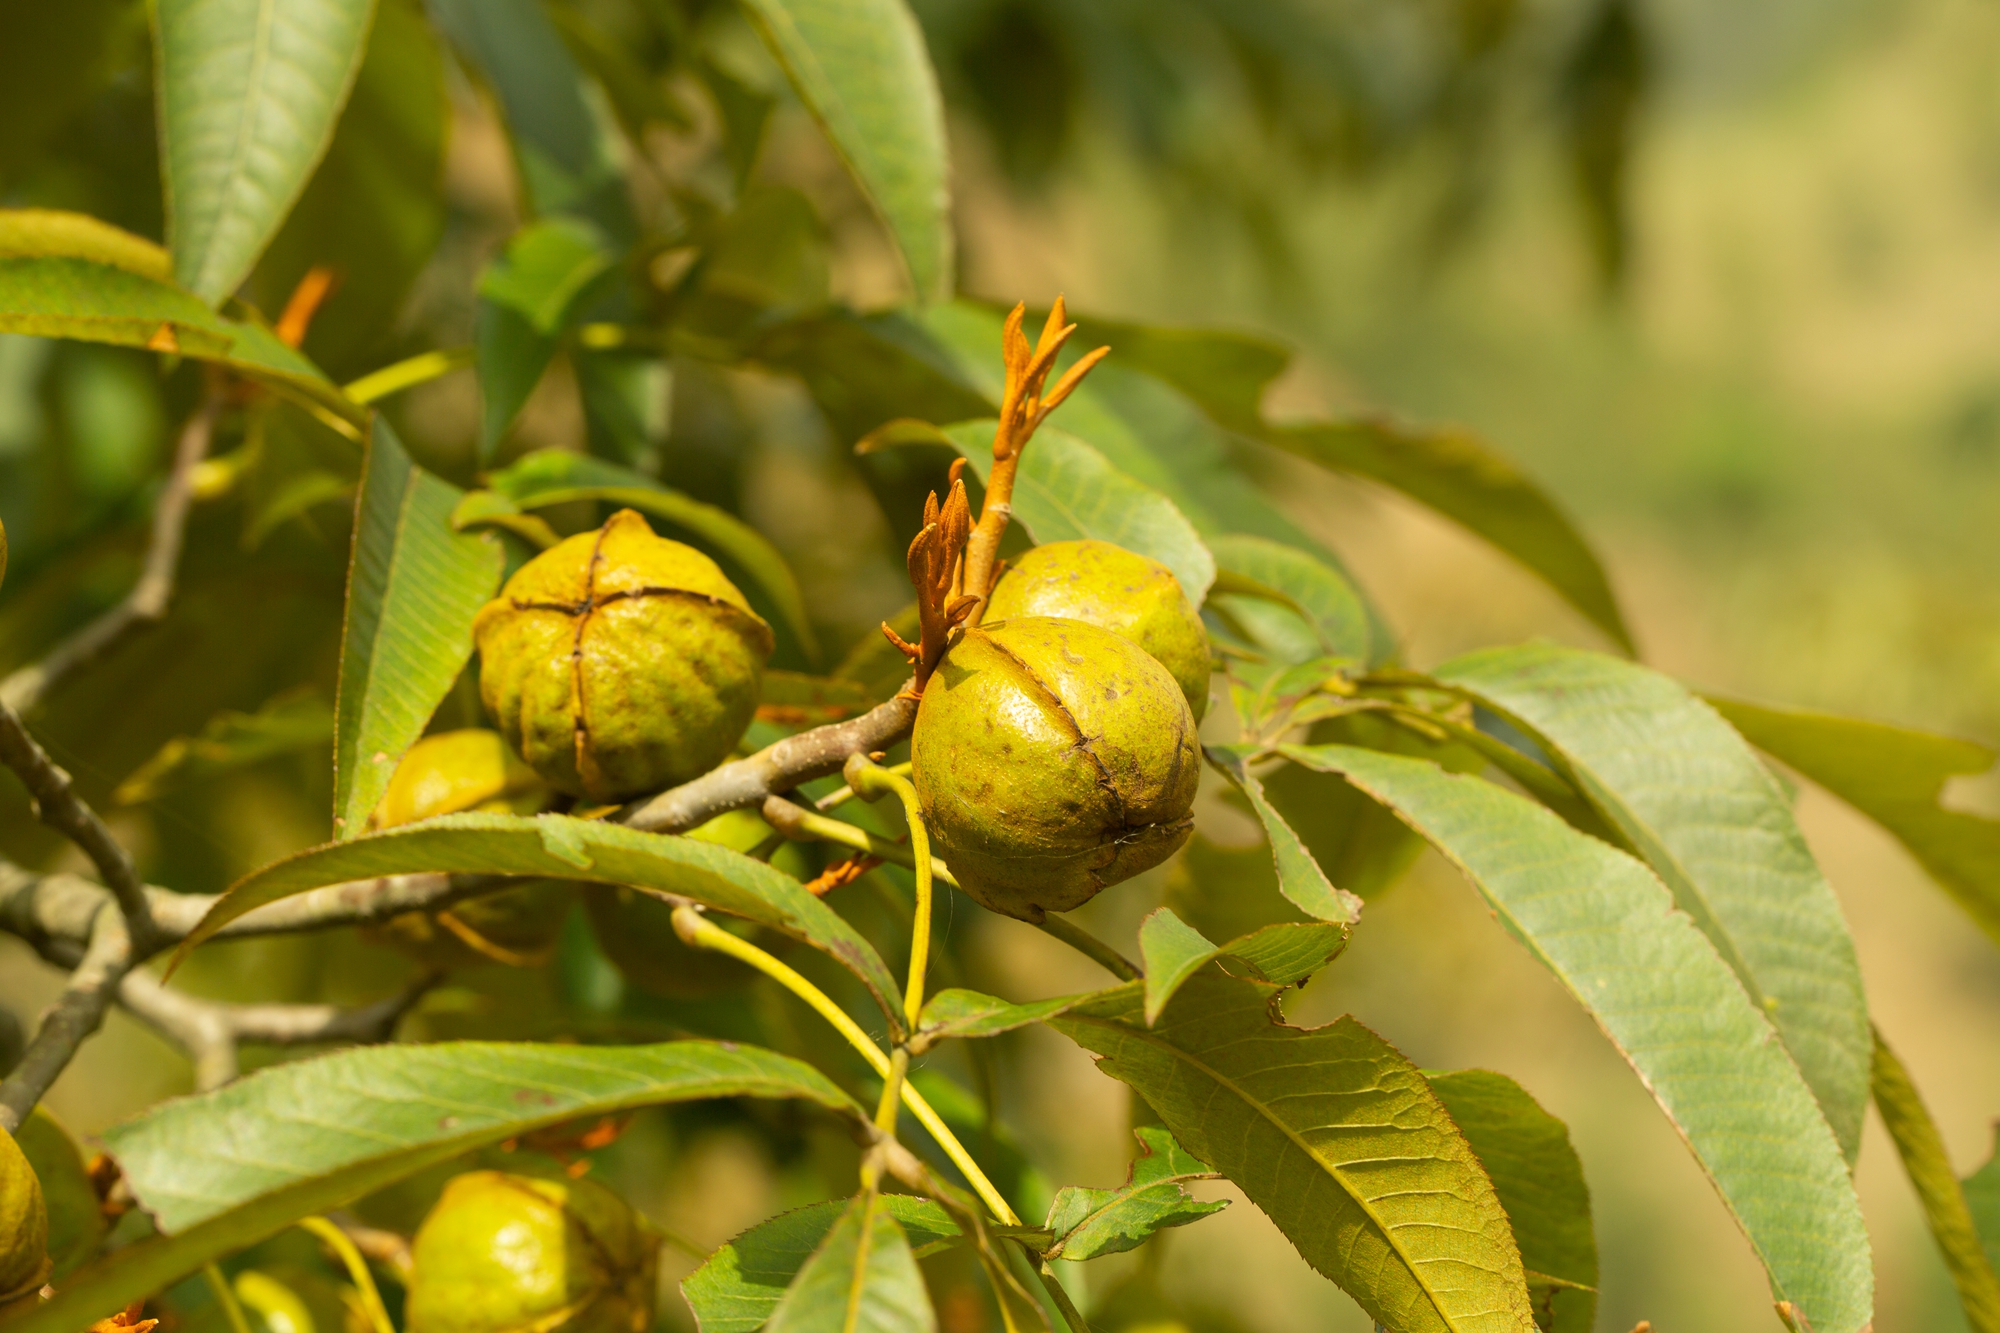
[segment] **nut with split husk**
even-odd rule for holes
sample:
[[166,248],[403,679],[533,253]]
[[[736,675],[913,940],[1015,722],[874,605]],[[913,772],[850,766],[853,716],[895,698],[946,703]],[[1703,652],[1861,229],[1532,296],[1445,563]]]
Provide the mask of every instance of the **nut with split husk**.
[[48,1247],[48,1214],[41,1183],[14,1136],[0,1130],[0,1311],[17,1302],[31,1302],[51,1269]]
[[1172,571],[1158,562],[1102,540],[1072,540],[1039,545],[1022,556],[1001,578],[990,599],[986,620],[1005,620],[1028,616],[1046,616],[1086,621],[1132,640],[1165,666],[1181,688],[1197,721],[1204,715],[1208,702],[1211,656],[1208,638],[1199,616]]
[[[387,829],[437,816],[471,812],[533,814],[547,808],[553,794],[545,783],[510,751],[497,731],[467,729],[426,736],[405,754],[369,823],[372,829]],[[367,938],[390,945],[428,965],[454,968],[491,960],[521,967],[545,961],[574,895],[570,881],[533,880],[432,913],[409,912],[363,932]]]
[[945,657],[923,693],[912,740],[913,779],[935,848],[968,894],[991,910],[1030,921],[1080,906],[1102,889],[1161,863],[1187,840],[1200,770],[1195,720],[1178,683],[1159,662],[1125,637],[1081,621],[1028,616],[968,630]]
[[624,509],[598,530],[565,540],[525,564],[476,618],[481,694],[488,714],[525,761],[556,789],[597,802],[611,802],[688,781],[724,760],[746,730],[760,697],[762,669],[774,646],[772,631],[712,560],[688,545],[657,537],[637,513]]
[[640,1333],[652,1328],[656,1302],[658,1238],[621,1198],[591,1180],[558,1180],[478,1170],[452,1179],[414,1238],[406,1308],[408,1333]]

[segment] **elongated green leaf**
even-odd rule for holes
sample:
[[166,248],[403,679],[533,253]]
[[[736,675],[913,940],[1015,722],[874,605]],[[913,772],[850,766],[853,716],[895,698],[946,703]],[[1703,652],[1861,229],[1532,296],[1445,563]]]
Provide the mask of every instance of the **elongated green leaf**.
[[883,1197],[872,1189],[850,1202],[799,1271],[772,1314],[767,1326],[771,1333],[930,1333],[938,1324],[907,1237]]
[[[1014,518],[1037,544],[1085,538],[1104,540],[1159,561],[1171,569],[1192,602],[1199,606],[1215,576],[1215,562],[1195,529],[1166,496],[1119,470],[1091,445],[1059,429],[1043,427],[1022,455],[1012,499]],[[944,428],[943,436],[967,458],[983,483],[991,471],[994,421],[963,422]]]
[[1186,923],[1168,907],[1160,907],[1143,919],[1139,931],[1139,941],[1144,970],[1144,1017],[1150,1025],[1183,983],[1205,964],[1218,956],[1219,949],[1197,930]]
[[1954,776],[1984,773],[1994,765],[1995,750],[1972,741],[1805,710],[1775,708],[1712,697],[1708,701],[1752,743],[1872,819],[1896,837],[1995,941],[2000,943],[2000,821],[1942,807],[1945,784]]
[[236,290],[276,232],[326,150],[363,57],[374,0],[159,0],[154,4],[163,167],[174,274],[193,293],[214,306]]
[[737,1096],[803,1099],[853,1119],[861,1110],[814,1068],[773,1052],[731,1044],[687,1041],[634,1047],[474,1043],[362,1048],[273,1067],[212,1093],[170,1102],[103,1135],[138,1198],[168,1234],[121,1249],[65,1280],[54,1299],[5,1324],[10,1333],[66,1333],[219,1257],[258,1242],[304,1216],[328,1210],[469,1150],[567,1120],[670,1102]]
[[1493,1186],[1423,1078],[1397,1051],[1350,1017],[1308,1032],[1273,1020],[1274,987],[1205,973],[1191,978],[1152,1028],[1145,1026],[1140,982],[1109,991],[1053,1020],[1052,1025],[1100,1057],[1100,1068],[1137,1089],[1185,1149],[1227,1176],[1282,1229],[1307,1261],[1353,1296],[1378,1321],[1403,1333],[1503,1329],[1523,1333],[1534,1328],[1520,1259]]
[[[1261,645],[1291,664],[1319,657],[1346,657],[1363,664],[1371,659],[1371,633],[1366,606],[1348,579],[1308,551],[1260,537],[1228,535],[1207,539],[1218,568],[1218,582],[1210,600],[1223,593],[1239,618],[1244,618]],[[1272,594],[1283,598],[1282,604],[1272,605]]]
[[492,490],[526,510],[586,499],[627,506],[664,519],[710,545],[736,563],[758,583],[812,661],[819,658],[820,650],[796,578],[778,549],[758,531],[726,511],[668,488],[642,473],[584,455],[554,449],[532,452],[488,479]]
[[[800,1269],[851,1205],[851,1200],[831,1200],[792,1210],[761,1222],[719,1248],[703,1265],[681,1283],[681,1289],[695,1317],[700,1333],[754,1333],[765,1326]],[[901,1225],[914,1256],[920,1258],[951,1246],[961,1238],[960,1229],[941,1205],[932,1200],[899,1195],[883,1195],[880,1204]]]
[[1070,996],[1020,1004],[965,989],[949,988],[936,992],[924,1005],[919,1021],[920,1038],[927,1044],[950,1038],[973,1038],[999,1035],[1048,1018],[1063,1011],[1080,997]]
[[1990,1267],[2000,1275],[2000,1124],[1995,1127],[1995,1146],[1986,1163],[1977,1171],[1962,1182],[1963,1195]]
[[[1072,316],[1079,327],[1074,341],[1085,347],[1112,345],[1120,365],[1135,368],[1170,384],[1198,404],[1217,422],[1234,430],[1253,431],[1262,423],[1261,403],[1266,388],[1291,364],[1292,352],[1281,344],[1229,330],[1143,325],[1083,315]],[[1044,318],[1045,311],[1036,311],[1035,319]]]
[[1060,1190],[1051,1208],[1046,1225],[1057,1237],[1044,1255],[1078,1261],[1134,1249],[1160,1230],[1186,1225],[1225,1208],[1228,1201],[1202,1202],[1187,1194],[1185,1186],[1188,1181],[1220,1178],[1208,1166],[1183,1150],[1168,1131],[1147,1125],[1134,1129],[1142,1150],[1130,1165],[1125,1185],[1110,1191],[1071,1186]]
[[454,531],[449,520],[462,492],[413,464],[385,420],[377,417],[373,426],[363,472],[352,546],[336,714],[334,827],[337,839],[360,837],[404,753],[418,738],[472,654],[472,618],[497,589],[504,551],[487,535]]
[[122,804],[147,803],[172,790],[281,755],[325,747],[334,735],[334,715],[322,695],[309,688],[280,695],[253,714],[225,712],[211,719],[198,735],[173,739],[116,788],[115,799]]
[[1528,1093],[1506,1076],[1481,1069],[1429,1075],[1430,1084],[1474,1149],[1492,1181],[1508,1217],[1525,1266],[1538,1325],[1547,1333],[1590,1333],[1594,1320],[1598,1266],[1588,1191],[1581,1164],[1562,1122],[1542,1109]]
[[1476,652],[1437,669],[1437,679],[1483,703],[1526,731],[1568,772],[1598,811],[1629,840],[1673,892],[1676,904],[1707,934],[1756,1004],[1765,1009],[1832,1126],[1850,1166],[1857,1156],[1868,1097],[1871,1039],[1858,961],[1835,895],[1811,855],[1784,793],[1744,740],[1708,707],[1668,677],[1601,654],[1542,644]]
[[1428,762],[1344,746],[1282,747],[1300,764],[1335,772],[1397,813],[1459,867],[1502,921],[1588,1010],[1635,1070],[1697,1157],[1764,1264],[1777,1298],[1799,1304],[1819,1333],[1856,1333],[1870,1322],[1873,1292],[1869,1242],[1838,1142],[1775,1031],[1705,935],[1675,908],[1671,894],[1644,864],[1573,829],[1540,806],[1477,778],[1450,775]]
[[1273,445],[1331,469],[1362,476],[1402,492],[1471,530],[1537,574],[1627,653],[1635,649],[1601,563],[1568,517],[1517,468],[1470,433],[1451,430],[1411,430],[1383,420],[1356,419],[1344,422],[1266,428],[1260,436]]
[[612,268],[613,260],[598,228],[576,217],[557,217],[524,228],[511,239],[505,252],[484,270],[479,283],[479,304],[475,326],[475,361],[483,398],[478,457],[490,462],[501,439],[539,382],[576,312]]
[[1352,926],[1359,918],[1362,900],[1332,884],[1296,834],[1266,798],[1260,779],[1248,769],[1252,753],[1239,747],[1206,747],[1205,755],[1241,792],[1265,831],[1277,869],[1279,889],[1288,900],[1315,919]]
[[1214,945],[1165,906],[1142,920],[1139,937],[1144,965],[1145,1019],[1150,1025],[1186,980],[1215,958],[1230,958],[1248,965],[1260,980],[1283,986],[1301,983],[1341,953],[1351,933],[1350,924],[1329,922],[1279,923],[1264,926],[1223,946]]
[[528,817],[494,814],[461,814],[405,825],[349,841],[332,843],[277,862],[235,883],[179,948],[176,958],[253,908],[328,884],[392,874],[432,872],[566,878],[628,885],[671,893],[762,924],[820,949],[855,972],[890,1014],[900,1011],[900,987],[868,941],[796,880],[742,853],[692,838],[646,833],[615,824],[556,815]]
[[903,0],[744,0],[744,8],[893,237],[906,263],[919,303],[949,300],[954,279],[948,152],[942,100],[918,24]]
[[1929,1228],[1955,1284],[1968,1325],[1974,1333],[2000,1333],[2000,1281],[1984,1248],[1965,1193],[1956,1179],[1943,1140],[1906,1068],[1877,1032],[1873,1048],[1873,1097],[1924,1211]]

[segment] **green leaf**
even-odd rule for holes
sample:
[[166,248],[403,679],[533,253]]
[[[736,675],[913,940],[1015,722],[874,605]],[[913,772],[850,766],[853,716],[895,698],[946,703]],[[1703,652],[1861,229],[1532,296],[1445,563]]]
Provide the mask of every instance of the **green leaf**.
[[172,283],[167,256],[156,245],[83,215],[46,210],[0,210],[0,332],[146,348],[220,363],[340,419],[350,434],[367,420],[365,411],[345,398],[313,364],[255,321],[226,318]]
[[907,1238],[883,1196],[872,1189],[851,1201],[801,1268],[772,1313],[767,1328],[774,1333],[928,1333],[938,1327],[928,1292]]
[[506,251],[481,274],[475,332],[475,361],[483,400],[478,454],[482,464],[492,459],[501,439],[540,380],[575,314],[614,265],[600,232],[589,223],[575,218],[559,217],[525,227],[510,240]]
[[198,735],[173,739],[116,788],[115,799],[122,804],[143,804],[171,791],[271,758],[327,746],[334,734],[334,712],[317,692],[308,688],[277,696],[254,714],[224,712],[211,719]]
[[948,300],[954,279],[948,151],[942,100],[919,26],[903,0],[744,0],[745,10],[894,239],[905,261],[920,304]]
[[1226,957],[1247,964],[1261,980],[1285,987],[1309,978],[1345,949],[1352,926],[1333,922],[1273,923],[1218,947],[1166,907],[1161,907],[1142,920],[1139,936],[1144,967],[1145,1019],[1151,1025],[1186,980],[1212,960]]
[[1868,1236],[1838,1142],[1770,1023],[1707,938],[1675,906],[1671,895],[1646,865],[1573,829],[1541,806],[1478,778],[1448,774],[1429,762],[1344,746],[1282,747],[1282,753],[1310,767],[1339,772],[1422,834],[1473,883],[1499,918],[1591,1013],[1687,1142],[1767,1269],[1775,1296],[1799,1304],[1818,1333],[1856,1333],[1870,1322],[1873,1290]]
[[1857,1156],[1868,1099],[1871,1042],[1860,968],[1837,899],[1809,851],[1785,794],[1749,746],[1714,711],[1668,677],[1605,655],[1543,644],[1474,652],[1436,670],[1437,680],[1489,707],[1529,734],[1569,775],[1593,805],[1642,855],[1736,973],[1753,1002],[1765,1010],[1816,1097],[1851,1166]]
[[1349,1016],[1319,1029],[1301,1030],[1273,1021],[1274,987],[1205,973],[1190,979],[1154,1027],[1145,1026],[1140,982],[1109,991],[1052,1021],[1053,1026],[1099,1056],[1101,1069],[1136,1089],[1186,1149],[1227,1176],[1278,1225],[1309,1263],[1343,1288],[1378,1321],[1403,1333],[1534,1328],[1521,1261],[1493,1186],[1421,1074],[1396,1050]]
[[1197,930],[1186,923],[1168,907],[1160,907],[1142,920],[1138,936],[1144,970],[1144,1019],[1150,1025],[1183,983],[1204,965],[1218,956],[1218,948]]
[[[848,1200],[833,1200],[808,1205],[767,1219],[723,1245],[680,1285],[701,1333],[754,1333],[765,1326],[797,1273],[853,1202]],[[961,1239],[961,1231],[940,1203],[902,1195],[883,1195],[880,1204],[902,1228],[916,1258],[941,1251]]]
[[919,1036],[923,1045],[928,1046],[949,1038],[974,1038],[994,1036],[1037,1022],[1042,1022],[1068,1008],[1078,997],[1070,996],[1020,1004],[966,989],[948,988],[937,992],[925,1003],[919,1018]]
[[[1371,632],[1366,604],[1344,575],[1305,550],[1257,536],[1226,535],[1207,539],[1219,573],[1209,601],[1226,594],[1225,603],[1250,622],[1248,627],[1263,648],[1290,664],[1320,657],[1349,658],[1360,664],[1371,660]],[[1261,601],[1265,606],[1243,605],[1247,601]]]
[[1085,347],[1111,345],[1119,363],[1160,379],[1191,399],[1219,423],[1234,430],[1255,431],[1262,422],[1261,402],[1267,386],[1287,369],[1293,354],[1281,344],[1226,330],[1143,325],[1074,314],[1078,329],[1074,341]]
[[52,1299],[6,1325],[10,1333],[72,1333],[106,1311],[153,1292],[210,1261],[256,1243],[303,1217],[335,1208],[440,1162],[545,1126],[649,1105],[736,1096],[802,1099],[857,1120],[861,1110],[819,1072],[796,1060],[759,1048],[699,1040],[647,1046],[601,1047],[472,1042],[366,1047],[274,1066],[212,1093],[170,1101],[102,1135],[138,1198],[167,1235],[130,1244],[71,1276]]
[[1311,918],[1350,926],[1360,919],[1361,899],[1333,885],[1293,830],[1266,798],[1261,782],[1247,767],[1255,752],[1239,747],[1214,746],[1204,748],[1207,759],[1242,792],[1265,832],[1277,868],[1279,892]]
[[180,946],[177,959],[230,921],[259,906],[330,884],[393,874],[433,872],[567,878],[628,885],[684,897],[767,926],[818,948],[856,973],[890,1015],[899,1012],[901,988],[873,948],[847,922],[788,875],[736,851],[696,839],[640,832],[617,824],[553,815],[526,817],[496,814],[459,814],[401,826],[345,842],[332,843],[280,860],[236,882]]
[[1548,1333],[1590,1333],[1594,1321],[1598,1267],[1587,1183],[1565,1126],[1509,1077],[1481,1069],[1429,1075],[1429,1082],[1483,1164],[1505,1209],[1525,1267],[1538,1325]]
[[590,220],[621,246],[636,237],[637,227],[620,167],[617,143],[588,103],[584,75],[553,24],[536,0],[426,0],[429,14],[497,98],[529,202],[537,216],[565,214]]
[[679,526],[733,561],[754,580],[798,640],[809,660],[817,661],[821,653],[795,576],[777,547],[755,529],[724,510],[691,498],[633,470],[564,450],[549,449],[532,452],[487,479],[492,490],[525,510],[582,500],[594,500],[634,508]]
[[504,554],[496,541],[481,534],[455,532],[449,520],[462,492],[413,464],[384,418],[376,417],[363,472],[351,554],[336,715],[334,825],[337,839],[361,836],[402,755],[417,740],[471,656],[473,617],[497,589]]
[[1165,1129],[1145,1125],[1135,1129],[1142,1151],[1130,1164],[1125,1185],[1112,1191],[1069,1186],[1058,1192],[1046,1224],[1057,1238],[1044,1257],[1080,1261],[1137,1248],[1158,1231],[1191,1223],[1226,1207],[1228,1201],[1202,1202],[1189,1196],[1185,1182],[1220,1178],[1206,1164],[1187,1154]]
[[879,701],[865,685],[853,680],[815,676],[789,671],[768,669],[764,672],[760,707],[794,708],[840,715],[865,711]]
[[[1169,498],[1116,468],[1097,449],[1065,431],[1044,426],[1021,456],[1012,497],[1013,518],[1036,544],[1087,538],[1106,541],[1158,561],[1173,572],[1192,603],[1200,605],[1215,577],[1215,562],[1197,532]],[[983,419],[946,426],[941,435],[966,458],[983,484],[990,473],[995,422]]]
[[1877,1032],[1874,1036],[1872,1088],[1875,1104],[1896,1147],[1955,1286],[1971,1333],[2000,1333],[2000,1280],[1984,1246],[1966,1195],[1954,1175],[1944,1142],[1906,1068]]
[[1775,708],[1712,697],[1707,700],[1750,742],[1878,823],[1904,844],[1924,868],[1996,942],[2000,942],[2000,821],[1942,807],[1946,783],[1954,776],[1981,774],[1993,767],[1995,750],[1976,742],[1817,712]]
[[1995,1126],[1995,1147],[1985,1165],[1962,1182],[1963,1195],[1990,1267],[2000,1274],[2000,1125]]
[[1453,430],[1411,430],[1383,420],[1358,419],[1343,422],[1266,428],[1260,436],[1273,445],[1331,469],[1362,476],[1402,492],[1471,530],[1532,570],[1626,652],[1634,652],[1632,640],[1600,562],[1568,518],[1518,468],[1471,434]]
[[162,162],[174,272],[180,284],[213,306],[235,292],[279,228],[326,150],[364,55],[374,0],[155,0],[155,21]]

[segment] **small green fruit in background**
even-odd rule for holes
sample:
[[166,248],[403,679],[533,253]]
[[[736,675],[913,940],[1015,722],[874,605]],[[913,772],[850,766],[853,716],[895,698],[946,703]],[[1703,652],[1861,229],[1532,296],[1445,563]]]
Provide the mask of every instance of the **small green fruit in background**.
[[0,1308],[19,1298],[30,1298],[46,1279],[51,1267],[48,1249],[48,1213],[40,1181],[14,1136],[0,1131]]
[[1199,614],[1170,570],[1158,562],[1101,540],[1072,540],[1039,545],[1026,553],[1005,573],[994,590],[984,619],[995,622],[1029,616],[1054,617],[1086,621],[1133,641],[1164,665],[1180,686],[1197,721],[1204,715],[1208,703],[1211,662],[1210,644]]
[[745,732],[760,699],[762,669],[774,645],[772,631],[714,562],[692,547],[655,536],[638,513],[625,509],[597,531],[569,538],[522,566],[474,621],[481,658],[481,694],[488,713],[527,763],[558,789],[597,802],[612,802],[693,779],[723,760]]
[[[553,795],[547,785],[511,752],[497,731],[466,729],[426,737],[413,746],[401,761],[369,823],[373,829],[386,829],[441,815],[471,812],[534,814],[545,808]],[[575,892],[569,881],[536,880],[493,894],[475,898],[436,913],[411,912],[364,931],[366,937],[395,947],[425,963],[441,967],[469,966],[487,960],[527,966],[541,961],[555,941]]]
[[108,1226],[80,1149],[66,1131],[47,1111],[38,1106],[17,1130],[16,1141],[39,1180],[47,1213],[47,1247],[52,1266],[50,1279],[59,1279],[88,1261],[102,1241]]
[[260,1321],[265,1333],[317,1333],[318,1324],[305,1300],[292,1288],[269,1274],[256,1270],[244,1270],[235,1275],[231,1284],[234,1294],[247,1312],[256,1316],[253,1326]]
[[478,1170],[452,1179],[413,1240],[413,1271],[406,1302],[407,1333],[642,1333],[651,1328],[655,1309],[658,1240],[634,1211],[611,1191],[589,1180],[553,1180]]
[[[585,902],[600,948],[626,978],[641,989],[664,998],[693,1000],[737,990],[758,974],[747,965],[720,953],[691,948],[680,939],[672,924],[673,907],[662,900],[621,885],[592,884],[585,887]],[[774,830],[752,810],[736,810],[723,813],[685,835],[746,853],[765,842]],[[772,856],[772,866],[803,880],[811,867],[800,845],[787,842]],[[728,918],[716,917],[716,923],[728,928]]]
[[1196,722],[1179,685],[1160,663],[1125,637],[1083,622],[1030,616],[969,630],[945,657],[923,693],[912,740],[913,779],[934,845],[965,891],[989,909],[1030,921],[1080,906],[1102,889],[1161,863],[1188,839],[1199,772]]

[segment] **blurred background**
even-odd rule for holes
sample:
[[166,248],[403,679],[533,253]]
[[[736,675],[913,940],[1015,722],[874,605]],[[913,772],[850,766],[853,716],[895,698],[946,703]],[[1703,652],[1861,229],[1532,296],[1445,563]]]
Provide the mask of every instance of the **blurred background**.
[[[1470,426],[1526,467],[1579,521],[1604,556],[1647,662],[1711,689],[2000,741],[2000,10],[1976,0],[1394,0],[917,0],[951,109],[964,292],[1128,319],[1258,332],[1298,349],[1269,406],[1282,415],[1370,409]],[[1298,1022],[1354,1012],[1427,1068],[1489,1067],[1511,1074],[1570,1125],[1593,1189],[1604,1268],[1601,1330],[1774,1328],[1757,1265],[1688,1154],[1608,1046],[1442,863],[1428,855],[1369,911],[1352,950],[1291,1005]],[[17,559],[0,611],[0,671],[18,664],[123,586],[129,566],[85,553],[107,531],[136,548],[148,478],[189,395],[139,355],[0,337],[0,507]],[[789,552],[827,637],[852,643],[905,600],[883,517],[806,395],[780,378],[676,363],[659,467],[667,481],[735,502]],[[1887,838],[1811,790],[1799,810],[1854,928],[1877,1022],[1913,1070],[1963,1175],[1989,1155],[2000,1083],[2000,955]],[[1384,493],[1263,458],[1269,488],[1378,598],[1417,667],[1477,645],[1534,637],[1606,646],[1534,580],[1461,531]],[[89,0],[104,17],[88,79],[54,99],[43,124],[0,128],[0,200],[83,209],[159,236],[143,12],[118,0]],[[415,228],[409,293],[345,343],[316,350],[337,376],[469,338],[472,281],[520,216],[505,145],[481,96],[447,64],[442,210]],[[642,1121],[597,1167],[651,1215],[707,1248],[781,1204],[822,1197],[810,1171],[737,1123],[684,1117]],[[1246,1204],[1167,1239],[1161,1279],[1217,1328],[1361,1330],[1367,1321]],[[204,889],[324,834],[325,785],[310,756],[237,775],[218,799],[120,816],[141,851]],[[1124,1093],[1064,1042],[1035,1032],[1001,1047],[1002,1120],[1059,1179],[1110,1184],[1129,1155]],[[819,243],[782,280],[866,308],[901,296],[884,239],[802,110],[780,97],[753,177],[811,201]],[[1872,1122],[1858,1177],[1878,1257],[1878,1328],[1953,1330],[1964,1322],[1887,1138]],[[213,949],[188,970],[191,986],[274,999],[382,994],[394,968],[340,937]],[[189,1083],[183,1060],[117,1015],[52,1095],[55,1112],[85,1134]],[[1096,985],[1094,974],[1037,935],[958,906],[955,924],[972,973],[1024,999]],[[207,715],[148,720],[106,740],[59,700],[49,726],[58,755],[101,792]],[[414,451],[448,474],[469,470],[478,396],[463,374],[411,394],[395,409]],[[747,88],[783,87],[726,8],[662,3]],[[559,364],[539,390],[509,449],[575,442],[583,430],[576,385]],[[635,191],[717,131],[697,112],[689,123],[631,133]],[[414,1019],[414,1035],[455,1032],[452,1006],[490,1016],[512,981],[467,978]],[[0,940],[0,1002],[30,1016],[54,990],[27,950]],[[1093,903],[1094,923],[1125,938],[1166,887],[1167,871]],[[265,571],[338,536],[305,505]],[[255,708],[274,684],[247,665],[201,706]],[[577,1],[574,12],[616,35],[648,4]],[[1953,793],[1965,807],[2000,814],[2000,784],[1984,777]],[[1203,832],[1223,847],[1254,837],[1212,805]],[[573,967],[540,978],[553,995],[594,983]],[[1092,1268],[1094,1289],[1117,1281],[1115,1259]]]

